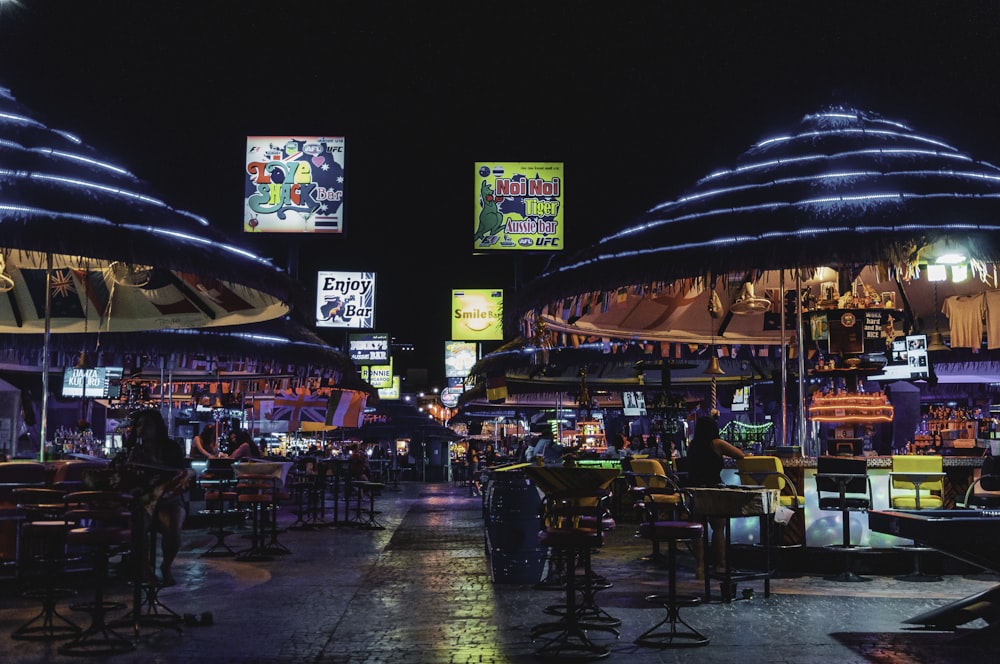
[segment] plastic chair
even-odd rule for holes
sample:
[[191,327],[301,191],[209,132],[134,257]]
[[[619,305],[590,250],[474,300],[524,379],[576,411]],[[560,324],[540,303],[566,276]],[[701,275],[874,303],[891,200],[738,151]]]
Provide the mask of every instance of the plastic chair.
[[978,508],[995,509],[1000,508],[1000,462],[994,456],[988,456],[983,459],[983,466],[976,471],[974,480],[965,493],[963,507],[970,508]]
[[[668,474],[659,459],[631,459],[625,474],[629,492],[635,511],[640,514],[645,514],[648,503],[656,503],[657,510],[661,515],[669,512],[674,519],[678,519],[682,503],[679,486],[673,474]],[[667,562],[659,547],[659,542],[653,539],[653,549],[650,555],[643,557],[643,561]]]
[[[892,457],[892,469],[889,474],[889,489],[888,496],[890,508],[903,510],[918,510],[941,509],[943,505],[944,477],[942,457],[935,455],[897,455]],[[925,573],[922,568],[922,554],[933,550],[929,548],[913,544],[902,548],[912,551],[914,555],[914,569],[911,573],[895,577],[899,580],[908,581],[929,582],[942,581],[942,576]]]
[[865,512],[871,508],[873,500],[871,483],[867,471],[867,459],[859,457],[824,456],[817,458],[817,472],[815,476],[819,509],[829,511],[839,511],[842,515],[843,542],[838,546],[844,550],[844,570],[833,579],[840,581],[857,582],[871,580],[854,573],[851,569],[851,552],[859,548],[851,543],[851,525],[850,516],[852,512]]

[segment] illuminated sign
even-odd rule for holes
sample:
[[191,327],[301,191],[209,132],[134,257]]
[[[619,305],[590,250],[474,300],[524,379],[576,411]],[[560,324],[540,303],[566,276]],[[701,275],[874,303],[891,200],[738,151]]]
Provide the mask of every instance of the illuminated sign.
[[392,386],[389,388],[382,388],[378,389],[378,395],[381,400],[398,400],[400,397],[400,376],[397,375],[392,377]]
[[348,328],[366,329],[375,327],[375,272],[334,272],[322,271],[317,273],[316,326],[321,327]]
[[119,399],[123,374],[123,367],[100,367],[84,369],[72,367],[67,367],[64,372],[62,392],[63,397],[85,397]]
[[452,330],[451,337],[456,340],[503,340],[503,290],[476,289],[470,290],[452,290]]
[[349,354],[352,361],[358,364],[383,364],[389,361],[390,355],[390,341],[388,333],[348,333]]
[[476,162],[475,167],[475,190],[474,251],[558,251],[564,249],[564,208],[563,163],[501,162]]
[[464,392],[464,386],[454,386],[445,388],[441,391],[440,398],[442,405],[448,408],[453,408],[457,407],[460,395]]
[[361,366],[361,377],[373,387],[379,389],[391,387],[393,378],[392,369],[393,371],[392,363],[382,366]]
[[478,346],[475,342],[455,341],[445,341],[445,378],[463,378],[468,376],[477,359],[477,350]]
[[246,139],[244,232],[295,233],[343,233],[344,159],[345,137],[293,136],[252,136]]

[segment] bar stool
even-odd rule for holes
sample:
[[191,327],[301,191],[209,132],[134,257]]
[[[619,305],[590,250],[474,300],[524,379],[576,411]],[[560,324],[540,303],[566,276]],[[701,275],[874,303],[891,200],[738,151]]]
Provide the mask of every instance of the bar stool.
[[12,493],[13,501],[23,513],[24,519],[20,529],[19,559],[22,563],[20,571],[27,577],[39,577],[41,587],[25,590],[21,596],[41,601],[42,607],[39,613],[12,632],[12,639],[38,641],[51,641],[72,638],[82,632],[83,628],[57,611],[57,601],[77,595],[75,591],[61,586],[59,582],[65,570],[66,556],[66,532],[64,491],[45,488],[15,488]]
[[66,540],[68,546],[85,547],[92,552],[94,559],[94,600],[91,604],[74,606],[91,614],[91,624],[75,638],[58,648],[60,654],[85,656],[112,655],[136,650],[134,642],[115,631],[105,619],[109,611],[125,608],[124,604],[105,601],[104,593],[108,578],[109,560],[111,556],[128,551],[132,536],[131,496],[112,491],[83,491],[67,494],[65,498],[65,519],[68,529]]
[[205,490],[205,508],[201,513],[208,517],[210,525],[209,532],[215,536],[215,541],[206,551],[202,553],[200,557],[230,557],[236,555],[236,551],[225,542],[226,538],[234,532],[227,527],[242,521],[242,515],[237,508],[237,501],[238,495],[234,487],[235,479],[213,479],[203,481],[202,486]]
[[[602,631],[618,637],[620,621],[610,616],[611,620],[588,620],[594,613],[586,606],[588,595],[592,601],[594,575],[591,563],[591,552],[603,545],[604,502],[608,495],[607,490],[589,489],[572,489],[547,495],[543,504],[545,527],[539,533],[540,544],[551,549],[563,558],[570,569],[566,574],[565,605],[558,620],[535,625],[531,631],[533,641],[545,636],[545,642],[534,651],[538,657],[556,659],[600,659],[610,655],[609,647],[594,642],[588,635],[588,631]],[[584,575],[579,578],[573,569],[577,560],[583,561]],[[577,596],[582,592],[583,600]]]
[[235,559],[241,561],[264,562],[273,560],[273,554],[268,550],[266,539],[267,517],[267,508],[274,499],[274,485],[277,479],[271,475],[242,474],[238,477],[236,485],[237,501],[238,506],[247,512],[251,523],[251,544],[249,548],[237,552]]
[[[365,529],[383,529],[386,527],[377,521],[376,516],[378,512],[375,508],[375,496],[386,486],[381,483],[365,481],[352,481],[351,486],[355,492],[356,498],[355,513],[353,521],[358,527]],[[363,507],[363,502],[366,495],[369,503],[366,511]]]
[[[640,524],[640,532],[643,537],[659,542],[667,542],[668,589],[667,593],[650,594],[644,598],[647,602],[661,606],[666,609],[666,616],[658,623],[641,634],[634,642],[639,645],[658,648],[695,647],[707,645],[711,640],[680,618],[680,607],[699,605],[700,596],[679,597],[677,593],[677,541],[697,542],[703,535],[703,525],[697,522],[683,521],[651,521]],[[682,625],[684,629],[679,629],[677,625]]]

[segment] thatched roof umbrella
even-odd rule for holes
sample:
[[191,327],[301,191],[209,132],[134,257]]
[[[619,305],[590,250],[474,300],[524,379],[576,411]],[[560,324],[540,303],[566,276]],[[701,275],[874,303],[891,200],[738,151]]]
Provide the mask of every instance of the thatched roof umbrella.
[[[902,123],[850,108],[834,108],[805,116],[796,128],[756,143],[729,167],[706,175],[681,197],[658,204],[636,219],[584,249],[558,260],[517,293],[514,309],[525,331],[543,320],[551,331],[705,343],[728,339],[729,325],[743,323],[732,343],[775,343],[786,327],[769,329],[747,316],[715,319],[746,295],[738,289],[742,283],[765,283],[770,287],[811,279],[820,266],[837,269],[842,283],[851,283],[865,267],[904,298],[909,281],[920,275],[920,266],[946,252],[961,252],[979,277],[995,287],[994,265],[1000,256],[1000,167],[978,160],[936,137],[921,133]],[[729,302],[710,304],[720,293]]]
[[[69,133],[49,127],[21,105],[4,89],[0,90],[0,293],[0,333],[43,333],[46,348],[50,333],[106,332],[233,325],[268,320],[288,313],[292,301],[302,298],[301,287],[267,261],[239,247],[197,215],[173,208],[129,171],[109,162]],[[42,433],[45,437],[48,371],[44,371]]]

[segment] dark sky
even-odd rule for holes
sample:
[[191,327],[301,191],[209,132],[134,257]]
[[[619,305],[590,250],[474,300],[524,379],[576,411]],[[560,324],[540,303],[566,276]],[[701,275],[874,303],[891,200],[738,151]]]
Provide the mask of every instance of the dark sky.
[[[987,161],[1000,162],[1000,47],[1000,3],[965,2],[720,3],[696,2],[526,2],[472,3],[297,1],[24,0],[0,6],[0,82],[49,125],[73,132],[147,181],[172,205],[199,213],[243,244],[297,271],[311,289],[315,269],[376,271],[379,279],[378,329],[419,345],[415,364],[440,375],[452,288],[514,288],[538,273],[547,257],[473,256],[472,164],[477,160],[565,162],[567,247],[578,248],[633,218],[654,203],[675,197],[709,171],[728,165],[754,142],[830,104],[846,104],[908,122]],[[242,169],[246,135],[346,135],[345,234],[341,237],[242,236]],[[343,336],[320,332],[337,345]]]

